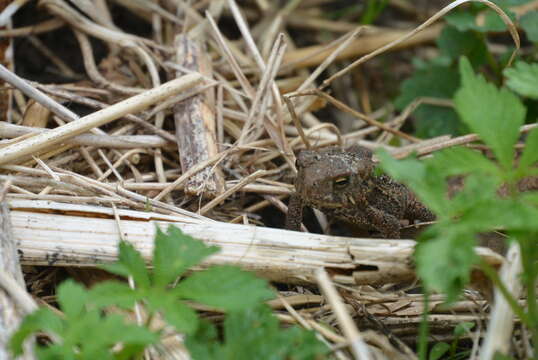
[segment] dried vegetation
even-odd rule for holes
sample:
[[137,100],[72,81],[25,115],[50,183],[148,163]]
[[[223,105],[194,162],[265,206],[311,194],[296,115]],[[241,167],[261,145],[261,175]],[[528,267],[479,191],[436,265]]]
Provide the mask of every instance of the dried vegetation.
[[[415,151],[424,156],[438,149],[477,140],[473,135],[457,138],[443,137],[424,141],[406,133],[408,116],[420,103],[440,101],[422,98],[398,115],[389,102],[394,87],[409,71],[410,54],[428,55],[428,44],[438,36],[442,25],[433,23],[444,11],[427,21],[433,6],[421,8],[404,1],[391,1],[386,27],[357,27],[353,11],[333,22],[323,15],[334,5],[329,1],[204,1],[82,1],[42,0],[24,6],[13,16],[14,26],[0,29],[1,42],[15,45],[14,61],[4,52],[4,65],[33,80],[26,86],[11,77],[3,88],[0,129],[0,182],[6,183],[3,194],[11,205],[15,239],[21,242],[22,264],[63,265],[68,273],[91,284],[91,271],[72,268],[114,258],[118,232],[147,251],[151,246],[153,221],[183,223],[184,230],[199,238],[218,244],[225,250],[213,261],[240,264],[282,283],[311,283],[322,280],[314,269],[323,264],[333,276],[346,303],[343,308],[356,319],[368,344],[390,358],[411,358],[424,305],[421,295],[407,294],[399,282],[412,278],[413,268],[406,264],[414,242],[393,242],[268,231],[224,224],[282,225],[295,170],[293,153],[302,148],[357,144],[373,149],[383,146],[399,157]],[[293,286],[272,304],[285,323],[298,322],[317,331],[337,348],[348,341],[337,328],[332,309],[340,307],[313,293],[313,287]],[[433,315],[429,322],[436,341],[450,341],[455,323],[486,320],[486,302],[470,291],[468,299],[440,309],[441,297],[433,297],[429,305]],[[63,275],[61,268],[27,268],[30,290],[44,302],[50,302],[50,287]],[[500,258],[484,249],[481,254],[492,264],[500,265]],[[518,44],[517,32],[512,31],[513,40]],[[217,230],[208,233],[212,223]]]

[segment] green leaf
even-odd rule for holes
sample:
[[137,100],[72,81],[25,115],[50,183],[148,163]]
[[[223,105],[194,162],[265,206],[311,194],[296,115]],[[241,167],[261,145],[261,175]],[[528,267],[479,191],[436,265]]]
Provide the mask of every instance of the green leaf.
[[[505,31],[507,27],[499,15],[493,10],[481,5],[475,4],[468,9],[457,11],[453,11],[445,17],[446,22],[461,31],[472,30],[478,31],[483,33],[488,32],[498,32]],[[516,17],[515,13],[509,10],[509,6],[511,6],[508,1],[492,1],[495,3],[501,8],[512,21],[515,21]],[[484,19],[483,25],[478,25],[476,16],[480,14]]]
[[385,150],[381,149],[376,153],[380,161],[381,168],[395,179],[403,182],[411,188],[421,201],[440,217],[446,216],[446,210],[448,209],[446,196],[447,190],[445,179],[439,172],[433,171],[428,163],[413,158],[409,158],[402,160],[394,160]]
[[538,42],[538,10],[534,10],[528,12],[522,16],[519,20],[519,24],[526,34],[528,39],[533,42]]
[[87,292],[83,286],[77,283],[70,279],[68,279],[61,284],[58,288],[57,295],[58,302],[62,310],[65,314],[67,318],[75,318],[79,316],[84,310],[85,303],[87,302]]
[[[418,97],[429,97],[445,99],[450,99],[459,87],[459,78],[456,71],[448,67],[430,64],[426,67],[417,71],[408,79],[403,82],[400,88],[400,94],[395,101],[395,105],[398,110],[402,110]],[[413,113],[417,130],[417,136],[426,137],[431,137],[446,134],[458,135],[459,121],[455,112],[452,108],[443,107],[426,104],[421,104]]]
[[498,351],[494,353],[493,360],[514,360],[514,358],[508,355],[503,354]]
[[432,138],[444,135],[452,135],[456,136],[465,132],[462,128],[462,126],[457,114],[453,108],[438,106],[427,104],[423,104],[418,107],[413,114],[415,120],[414,124],[415,128],[415,136],[422,138]]
[[500,184],[500,179],[497,177],[489,176],[475,172],[464,178],[464,187],[454,195],[450,202],[450,215],[453,217],[459,217],[459,222],[454,226],[460,226],[469,231],[473,230],[478,232],[487,230],[500,225],[496,220],[499,217],[491,214],[496,212],[495,206],[498,202],[497,190]]
[[535,165],[538,160],[538,128],[534,128],[528,135],[526,140],[525,147],[519,162],[519,167],[524,170],[531,167]]
[[[145,346],[157,342],[159,338],[158,334],[152,333],[149,329],[132,324],[127,324],[123,316],[116,314],[112,314],[100,319],[96,327],[90,327],[86,328],[87,333],[84,336],[86,339],[91,331],[91,338],[85,344],[83,353],[88,354],[88,359],[92,359],[92,354],[105,350],[109,351],[115,344],[122,343],[133,345],[138,345]],[[84,341],[84,339],[79,340]]]
[[43,331],[57,335],[62,333],[64,328],[63,320],[57,315],[47,308],[39,308],[39,309],[30,314],[25,317],[17,330],[10,339],[10,343],[9,345],[12,352],[16,355],[22,354],[23,350],[22,346],[27,337],[36,332]]
[[451,98],[459,86],[459,79],[455,70],[444,66],[434,65],[430,65],[425,68],[415,72],[412,77],[404,81],[400,89],[400,95],[395,101],[395,105],[398,110],[402,110],[414,100],[419,97],[431,97],[447,99]]
[[472,172],[479,171],[485,174],[499,176],[499,169],[496,164],[491,161],[479,152],[463,147],[453,147],[435,153],[434,157],[428,161],[445,177],[463,174],[467,174]]
[[453,11],[444,17],[448,24],[454,27],[460,31],[473,30],[480,30],[480,27],[476,23],[476,13],[469,11]]
[[419,243],[416,249],[415,257],[416,257],[418,272],[424,283],[428,289],[445,293],[447,296],[447,302],[451,302],[455,301],[470,278],[470,269],[479,259],[474,252],[473,248],[476,242],[472,235],[455,231],[449,232],[451,227],[438,224],[429,228],[426,232],[430,234],[434,231],[434,227],[440,232],[443,228],[443,232],[430,241]]
[[38,360],[55,360],[59,359],[66,360],[76,360],[75,354],[71,351],[62,346],[53,344],[47,347],[37,347],[35,350]]
[[535,99],[538,99],[538,63],[530,64],[519,60],[513,67],[504,69],[504,74],[508,80],[506,84],[509,88],[521,95]]
[[162,310],[164,317],[169,324],[175,327],[176,330],[185,334],[191,334],[195,332],[198,326],[198,317],[195,311],[185,304],[181,302],[177,301],[170,301],[162,304]]
[[91,299],[91,303],[99,308],[112,305],[120,307],[120,308],[129,309],[133,307],[135,302],[141,299],[141,294],[135,290],[131,289],[128,284],[116,281],[106,281],[94,285],[89,291],[89,296]]
[[176,295],[202,303],[211,306],[230,311],[239,310],[251,307],[265,300],[274,298],[274,293],[269,289],[266,281],[255,277],[254,274],[244,271],[236,267],[228,266],[214,266],[202,272],[198,272],[193,274],[185,280],[181,281],[175,290]]
[[150,284],[148,272],[146,268],[146,265],[140,253],[135,249],[133,245],[125,241],[119,241],[119,258],[117,263],[113,264],[106,264],[99,266],[103,269],[112,273],[127,277],[132,276],[138,288],[148,288]]
[[431,360],[436,360],[440,359],[443,355],[447,353],[450,348],[449,344],[442,342],[438,342],[440,343],[437,343],[431,348],[428,359]]
[[217,330],[213,324],[206,320],[202,319],[200,322],[198,330],[193,334],[186,337],[185,344],[193,360],[201,359],[205,360],[220,359],[224,359],[223,355],[219,358],[219,354],[222,354],[221,345],[218,340]]
[[[489,9],[484,12],[484,25],[480,27],[480,30],[484,32],[499,32],[507,30],[507,26],[499,15],[492,9]],[[514,12],[510,11],[506,5],[502,4],[498,4],[508,17],[514,22],[516,21],[516,16]]]
[[58,301],[66,316],[62,318],[45,308],[41,309],[26,317],[11,341],[12,350],[20,352],[22,343],[26,337],[33,333],[40,331],[54,334],[58,342],[39,347],[35,350],[40,358],[63,359],[92,359],[96,357],[102,359],[114,359],[112,349],[121,343],[124,348],[129,348],[131,352],[138,348],[137,356],[147,344],[155,343],[158,339],[158,335],[151,332],[147,329],[133,324],[128,324],[122,315],[107,315],[92,304],[89,294],[83,287],[70,280],[61,284],[58,290]]
[[474,322],[460,322],[462,323],[458,323],[454,329],[454,336],[457,338],[461,337],[468,333],[474,328],[475,324]]
[[497,211],[497,215],[499,219],[500,226],[510,230],[537,232],[538,230],[538,208],[520,200],[526,195],[522,194],[513,198],[510,198],[499,200],[494,205]]
[[538,191],[535,191],[531,192],[527,192],[519,195],[518,199],[523,203],[529,204],[533,206],[537,206],[538,208]]
[[448,56],[453,59],[457,59],[461,56],[465,56],[468,57],[474,67],[476,67],[486,63],[488,51],[482,35],[474,31],[466,31],[462,32],[452,26],[448,26],[443,29],[440,36],[437,40],[437,44],[442,54]]
[[481,75],[475,75],[469,62],[466,58],[461,58],[460,63],[460,70],[462,82],[462,86],[456,94],[454,100],[457,112],[470,129],[478,134],[486,144],[490,146],[501,164],[506,169],[511,169],[514,156],[513,146],[519,137],[519,127],[523,124],[526,110],[517,96],[505,89],[497,89],[493,84],[487,83]]
[[199,333],[187,337],[186,344],[194,360],[248,360],[253,359],[276,360],[307,360],[321,358],[328,352],[328,348],[316,339],[313,332],[303,330],[295,326],[290,328],[284,329],[280,327],[278,321],[272,314],[266,304],[258,307],[238,312],[233,312],[228,315],[224,323],[224,343],[217,345],[212,345],[210,349],[204,349],[204,345],[210,340],[216,339],[214,328],[202,326]]
[[165,286],[176,279],[191,267],[198,264],[205,258],[219,251],[219,248],[215,246],[207,246],[202,242],[182,233],[180,229],[172,225],[167,228],[168,235],[157,229],[155,241],[155,246],[153,258],[154,268],[154,281],[157,286]]

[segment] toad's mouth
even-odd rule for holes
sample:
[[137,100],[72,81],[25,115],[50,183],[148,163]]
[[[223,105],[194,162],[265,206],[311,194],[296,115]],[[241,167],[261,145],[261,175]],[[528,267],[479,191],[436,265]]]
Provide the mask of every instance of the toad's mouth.
[[309,202],[311,206],[318,208],[332,208],[330,209],[339,208],[343,208],[351,206],[354,202],[354,201],[348,202],[350,201],[344,201],[341,199],[337,200],[317,199],[313,199],[311,198]]

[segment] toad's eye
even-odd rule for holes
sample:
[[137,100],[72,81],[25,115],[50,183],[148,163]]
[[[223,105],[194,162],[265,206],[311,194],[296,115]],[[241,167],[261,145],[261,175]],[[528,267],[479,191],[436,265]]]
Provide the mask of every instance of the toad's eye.
[[335,188],[340,189],[347,187],[350,182],[350,177],[348,176],[342,176],[334,179],[333,180],[333,184]]

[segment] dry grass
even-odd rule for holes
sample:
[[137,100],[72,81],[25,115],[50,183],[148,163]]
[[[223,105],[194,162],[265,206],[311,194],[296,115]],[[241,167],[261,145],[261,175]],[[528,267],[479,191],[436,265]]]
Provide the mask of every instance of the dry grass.
[[[12,181],[5,195],[8,200],[27,199],[117,207],[134,210],[150,210],[164,216],[259,225],[273,217],[283,220],[286,207],[282,200],[292,191],[291,181],[296,171],[294,153],[301,148],[357,144],[373,149],[384,147],[400,158],[416,150],[421,157],[442,148],[477,141],[476,135],[422,141],[401,130],[411,113],[421,103],[440,103],[435,99],[419,99],[400,114],[395,114],[389,102],[378,101],[362,71],[355,71],[386,51],[405,50],[430,43],[438,36],[442,25],[432,24],[452,8],[468,1],[457,1],[425,21],[407,25],[407,29],[358,27],[351,23],[326,20],[322,15],[324,1],[290,1],[282,10],[270,1],[249,1],[240,8],[234,0],[169,2],[162,6],[153,1],[96,1],[91,8],[77,1],[78,9],[64,0],[40,0],[39,11],[49,15],[29,26],[0,30],[0,37],[29,37],[60,77],[74,80],[63,84],[22,82],[4,69],[1,77],[11,84],[5,93],[13,99],[14,107],[1,109],[7,121],[0,124],[0,180]],[[341,287],[347,306],[338,301],[322,273],[320,276],[331,306],[307,288],[294,288],[293,294],[271,302],[275,309],[286,308],[289,314],[280,313],[281,321],[315,329],[332,345],[350,344],[354,354],[363,353],[364,340],[377,355],[415,358],[407,344],[414,342],[423,308],[421,297],[397,291],[388,280],[384,287],[357,286]],[[452,327],[460,321],[485,319],[484,302],[469,292],[468,300],[454,304],[452,309],[437,308],[442,299],[435,296],[431,302],[433,332],[438,340],[450,341]],[[78,72],[34,35],[58,30],[74,34],[78,47],[68,50],[84,64],[84,72]],[[128,12],[152,32],[150,38],[122,31],[123,25],[113,23],[112,11]],[[200,46],[211,65],[203,68],[199,53],[177,56],[176,41],[179,35]],[[346,131],[316,114],[323,108],[346,122]],[[347,313],[365,319],[360,326],[375,331],[359,334],[345,317]],[[514,43],[519,47],[519,35],[511,22],[495,5],[482,0],[498,12],[509,27]],[[97,57],[90,38],[96,38],[104,43],[109,55]],[[36,289],[51,269],[28,275]],[[402,1],[392,1],[393,11],[415,12]],[[320,323],[335,325],[331,308],[336,310],[344,338],[336,326],[328,328]],[[338,100],[339,88],[347,81],[352,90]],[[92,111],[89,115],[79,116],[65,106]],[[272,214],[261,218],[260,211],[272,206]],[[348,358],[347,353],[335,349],[338,358]],[[302,31],[309,32],[305,39],[292,35]],[[314,39],[319,42],[309,46],[300,44]],[[39,126],[34,125],[36,116],[43,116]],[[235,41],[225,34],[241,34]]]

